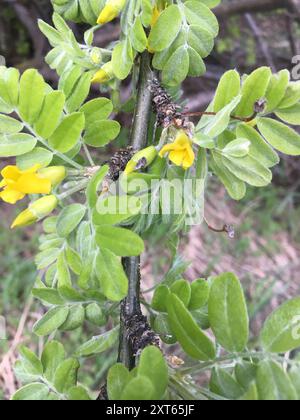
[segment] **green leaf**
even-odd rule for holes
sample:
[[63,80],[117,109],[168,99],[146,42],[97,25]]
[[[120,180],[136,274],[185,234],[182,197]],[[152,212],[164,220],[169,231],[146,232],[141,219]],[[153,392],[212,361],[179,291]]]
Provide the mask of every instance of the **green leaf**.
[[218,177],[222,183],[223,183],[227,190],[229,195],[235,200],[240,200],[245,197],[246,191],[246,186],[244,182],[239,179],[231,172],[224,166],[222,159],[220,155],[216,153],[212,153],[212,158],[210,162],[210,167],[211,165],[213,171]]
[[241,284],[235,275],[231,273],[225,273],[215,278],[212,283],[210,293],[208,305],[209,322],[219,344],[229,352],[240,352],[244,350],[247,345],[249,336],[249,321],[246,303]]
[[84,305],[72,305],[74,306],[70,307],[69,313],[67,318],[65,322],[59,327],[59,330],[64,331],[72,331],[82,326],[83,323],[85,319],[85,310],[83,306]]
[[201,57],[196,50],[190,47],[188,48],[189,62],[189,67],[188,76],[194,77],[198,77],[206,73],[206,67]]
[[35,147],[32,151],[17,157],[17,165],[19,169],[24,170],[32,168],[34,165],[39,164],[43,167],[47,167],[51,162],[53,158],[53,153],[46,149],[39,147]]
[[90,89],[92,76],[90,72],[86,72],[81,75],[81,76],[75,85],[71,94],[68,98],[66,104],[68,112],[71,113],[78,110],[86,99],[88,97]]
[[184,7],[183,10],[189,24],[193,25],[197,25],[203,28],[209,32],[214,39],[217,36],[219,31],[219,27],[217,19],[208,7],[196,0],[192,0],[184,3]]
[[252,186],[261,187],[268,185],[272,179],[272,172],[258,161],[250,156],[248,156],[241,158],[235,158],[231,156],[226,156],[222,155],[221,159],[224,166],[238,178]]
[[[189,70],[189,55],[188,50],[186,46],[182,46],[175,51],[170,58],[167,63],[164,67],[162,74],[162,79],[163,83],[169,86],[177,86],[187,77]],[[168,30],[164,32],[169,32]]]
[[131,40],[133,48],[138,52],[142,53],[147,47],[147,42],[148,42],[147,38],[142,22],[141,17],[138,16],[135,21],[133,26],[131,30]]
[[79,253],[69,246],[68,246],[65,251],[66,260],[68,265],[73,272],[78,275],[79,275],[82,270],[83,266],[83,263],[79,254]]
[[270,361],[263,361],[258,365],[256,382],[259,396],[259,399],[265,401],[283,401],[298,400],[297,394],[295,389],[289,377],[285,372],[280,365],[274,362]]
[[33,383],[28,385],[27,385],[18,390],[12,397],[13,402],[14,401],[37,401],[46,400],[49,394],[49,388],[45,384],[39,383]]
[[274,148],[287,155],[296,156],[300,155],[300,135],[295,131],[282,123],[269,118],[260,118],[258,121],[258,126],[259,130],[263,136]]
[[[170,46],[177,36],[181,28],[182,22],[182,17],[178,5],[171,5],[164,10],[161,14],[156,23],[153,27],[150,33],[149,38],[149,46],[150,50],[157,52],[158,51],[162,51],[166,49]],[[165,29],[168,28],[168,30]]]
[[240,77],[239,73],[235,70],[230,70],[223,75],[218,85],[215,96],[214,101],[214,112],[218,112],[220,111],[239,95],[241,88],[241,84]]
[[0,133],[10,134],[14,134],[18,133],[23,130],[24,125],[20,122],[14,118],[12,118],[8,116],[0,114]]
[[128,292],[128,280],[121,263],[119,258],[109,250],[104,248],[101,248],[98,253],[96,261],[96,265],[97,275],[100,282],[102,291],[105,296],[110,300],[118,302],[125,298]]
[[54,248],[52,249],[48,249],[42,252],[41,252],[36,256],[35,261],[38,269],[43,269],[48,267],[57,260],[58,257],[61,251],[59,248]]
[[16,134],[7,135],[3,134],[0,134],[0,157],[6,157],[19,156],[32,151],[37,143],[37,139],[29,134],[21,133]]
[[68,316],[69,312],[68,307],[55,307],[49,311],[35,324],[33,328],[33,332],[37,335],[41,337],[46,336],[50,334],[59,328],[66,320]]
[[244,401],[257,401],[259,400],[257,387],[256,384],[257,383],[254,383],[250,384],[249,388],[244,395],[240,397],[239,400]]
[[285,95],[289,82],[290,78],[290,74],[288,70],[281,70],[278,74],[272,75],[266,94],[267,104],[266,112],[270,112],[277,108],[280,103],[283,99]]
[[283,99],[278,106],[279,109],[282,109],[289,108],[299,102],[300,98],[300,81],[296,82],[290,82],[287,88],[285,95]]
[[128,38],[127,39],[118,43],[115,47],[112,54],[112,63],[113,71],[117,78],[121,80],[125,80],[130,73],[132,68],[134,59],[133,54],[132,48]]
[[151,381],[146,377],[142,376],[139,376],[132,379],[125,387],[121,396],[121,400],[130,401],[136,401],[154,400],[155,390],[153,385]]
[[170,292],[169,287],[166,287],[168,286],[161,284],[163,285],[158,285],[156,288],[153,296],[151,305],[154,310],[161,312],[167,312],[166,301],[167,303],[167,296],[168,296]]
[[265,97],[270,81],[272,74],[270,68],[266,67],[261,67],[253,72],[248,76],[243,84],[242,89],[242,99],[240,103],[235,112],[238,117],[249,117],[253,115],[255,102],[264,97]]
[[118,338],[119,334],[119,327],[117,327],[99,336],[94,337],[90,340],[81,346],[79,348],[74,354],[78,357],[84,357],[91,356],[97,354],[102,353],[107,350],[114,346]]
[[102,120],[106,120],[110,115],[113,111],[113,105],[111,101],[109,99],[100,97],[102,98],[97,98],[90,101],[86,103],[81,107],[80,112],[83,112],[85,116],[86,124],[87,127],[92,124],[96,121]]
[[232,141],[226,145],[224,149],[222,149],[222,154],[234,157],[244,157],[248,155],[249,154],[251,142],[246,138],[236,138],[238,139]]
[[242,396],[244,391],[243,389],[231,375],[224,369],[218,368],[214,368],[212,372],[210,383],[210,390],[214,393],[218,395],[222,396],[230,400],[236,400]]
[[234,372],[236,378],[238,383],[246,390],[248,389],[251,384],[251,383],[255,382],[257,369],[257,365],[254,364],[249,362],[243,361],[241,362],[236,364]]
[[159,313],[155,318],[154,322],[152,326],[153,330],[157,333],[162,341],[167,344],[173,344],[177,343],[177,339],[173,333],[172,333],[169,321],[167,314],[163,313]]
[[191,287],[189,282],[185,280],[181,279],[182,280],[178,280],[173,283],[170,289],[171,293],[175,294],[184,304],[188,308],[191,297]]
[[48,288],[34,288],[32,291],[33,296],[47,303],[54,305],[63,305],[64,301],[60,296],[57,290],[56,289]]
[[107,174],[109,170],[109,165],[105,165],[100,168],[100,169],[92,178],[89,183],[86,191],[88,202],[89,207],[92,209],[96,206],[99,195],[99,194],[102,190],[102,183]]
[[42,355],[41,359],[43,368],[43,375],[48,381],[53,382],[54,380],[55,374],[58,367],[64,360],[66,355],[64,348],[62,344],[56,341],[51,341],[45,345]]
[[188,307],[191,311],[202,308],[206,305],[208,301],[210,288],[208,282],[203,279],[199,279],[194,281],[191,285],[191,298]]
[[61,287],[72,287],[72,283],[71,276],[66,259],[64,250],[62,251],[58,257],[57,262],[57,286],[60,290]]
[[99,247],[108,249],[118,256],[137,256],[141,254],[144,250],[144,243],[142,239],[136,234],[128,229],[104,225],[96,228],[96,241]]
[[[198,25],[190,25],[187,35],[188,37],[188,43],[190,47],[197,52],[200,57],[204,58],[208,56],[212,50],[214,46],[214,41],[209,31]],[[201,65],[205,70],[205,65],[201,59],[202,63]]]
[[107,318],[103,312],[100,306],[95,302],[94,303],[90,303],[85,309],[85,315],[86,319],[94,325],[100,326],[100,327],[106,324],[107,320]]
[[43,373],[43,369],[42,364],[38,357],[29,349],[23,346],[20,347],[19,351],[23,367],[27,374],[37,376],[41,376]]
[[84,136],[84,142],[89,145],[93,147],[103,147],[118,136],[120,132],[120,125],[117,121],[109,120],[99,120],[90,125],[89,126]]
[[249,155],[253,158],[259,160],[261,164],[269,168],[273,167],[279,163],[279,157],[277,153],[273,149],[260,135],[254,128],[246,124],[239,124],[236,131],[237,137],[248,139],[251,143],[249,151]]
[[84,114],[80,113],[74,113],[65,117],[56,129],[49,139],[49,143],[51,147],[60,152],[65,153],[70,151],[77,144],[79,140],[85,124]]
[[64,208],[61,212],[58,218],[57,223],[57,232],[60,236],[64,238],[68,237],[73,230],[78,226],[84,217],[86,212],[86,208],[84,205],[78,204],[72,204]]
[[203,133],[211,138],[217,137],[218,136],[226,130],[230,122],[232,112],[236,107],[239,103],[241,99],[241,96],[236,96],[231,102],[218,112],[216,116],[212,117],[211,116],[211,120],[205,128]]
[[47,139],[53,134],[59,123],[62,118],[65,102],[65,95],[60,91],[53,91],[46,95],[44,103],[40,114],[35,124],[35,130],[38,135],[45,139]]
[[296,104],[288,108],[283,109],[276,112],[275,111],[275,115],[285,122],[289,124],[295,125],[299,125],[300,123],[300,103],[296,103]]
[[67,394],[68,400],[73,401],[90,401],[91,399],[86,389],[82,386],[76,386],[69,389]]
[[[19,79],[20,75],[19,71],[15,68],[10,68],[0,67],[0,96],[5,104],[6,104],[10,107],[14,108],[18,105],[19,93]],[[11,108],[7,114],[12,112]]]
[[98,201],[97,206],[93,214],[93,223],[96,225],[114,225],[126,220],[133,216],[138,214],[141,210],[142,204],[139,198],[125,195],[121,196],[111,196],[103,200],[101,197]]
[[55,373],[54,381],[54,385],[57,391],[61,393],[65,393],[69,391],[73,387],[77,384],[77,379],[78,371],[80,367],[78,360],[74,358],[70,358],[62,362],[58,367]]
[[37,119],[41,111],[46,91],[46,86],[45,82],[43,78],[37,71],[38,70],[30,69],[25,71],[21,77],[20,82],[19,110],[20,115],[23,120],[31,124],[33,124]]
[[215,355],[215,349],[213,344],[210,339],[206,336],[198,326],[189,312],[179,298],[175,294],[170,294],[167,299],[167,307],[171,329],[176,336],[183,349],[190,357],[204,361],[214,359]]
[[50,44],[54,47],[58,45],[63,42],[63,39],[60,33],[54,28],[42,20],[40,19],[39,18],[38,23],[39,28],[44,35],[48,38]]
[[269,352],[276,353],[283,353],[294,350],[300,346],[300,298],[296,298],[286,302],[282,305],[269,316],[265,323],[261,333],[260,340],[264,349]]
[[131,376],[129,371],[122,363],[118,363],[111,367],[108,373],[107,382],[107,389],[109,400],[120,400],[124,389],[131,379]]
[[143,376],[148,378],[152,383],[155,391],[154,400],[162,400],[165,395],[166,390],[168,385],[168,367],[166,362],[162,354],[161,350],[154,346],[149,346],[143,350],[139,361],[138,370],[138,376]]

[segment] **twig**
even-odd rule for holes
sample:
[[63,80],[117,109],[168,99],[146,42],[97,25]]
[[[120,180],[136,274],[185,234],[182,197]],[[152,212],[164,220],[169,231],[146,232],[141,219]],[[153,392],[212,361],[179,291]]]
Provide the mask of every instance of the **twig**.
[[[119,361],[125,364],[128,368],[132,369],[135,365],[135,359],[137,348],[137,343],[135,342],[138,337],[133,337],[132,332],[137,332],[137,328],[141,327],[147,329],[147,322],[143,316],[141,311],[140,300],[140,282],[141,278],[140,269],[140,257],[129,257],[123,259],[123,265],[129,281],[129,288],[128,295],[121,305],[121,319],[120,338]],[[140,62],[140,72],[138,84],[137,102],[133,122],[131,137],[131,144],[134,149],[140,150],[146,147],[148,139],[148,129],[150,120],[152,103],[152,95],[149,88],[149,83],[152,79],[153,75],[150,64],[150,56],[148,52],[142,54]]]
[[254,18],[254,17],[250,15],[252,14],[246,13],[245,18],[247,22],[257,41],[258,46],[260,47],[261,51],[265,58],[267,63],[271,68],[273,72],[277,72],[275,64],[271,54],[269,50],[268,45],[265,40],[261,31],[256,22]]

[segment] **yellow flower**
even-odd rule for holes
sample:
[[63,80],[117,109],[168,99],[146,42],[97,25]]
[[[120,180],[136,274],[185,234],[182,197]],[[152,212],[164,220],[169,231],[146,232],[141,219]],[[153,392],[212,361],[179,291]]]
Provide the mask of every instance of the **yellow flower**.
[[22,227],[30,225],[43,218],[47,216],[57,207],[58,203],[57,198],[53,195],[48,195],[30,204],[28,208],[18,215],[18,216],[14,221],[11,226],[12,229],[18,227]]
[[126,2],[126,0],[108,0],[104,8],[101,12],[98,18],[97,23],[100,24],[104,24],[109,22],[116,18],[120,13],[124,7]]
[[0,183],[0,198],[4,201],[10,204],[14,204],[18,201],[23,199],[28,194],[49,194],[52,188],[60,183],[66,177],[66,169],[63,167],[53,167],[42,169],[40,165],[38,164],[29,169],[22,171],[16,166],[6,166],[1,172],[3,179]]
[[183,167],[185,170],[189,168],[193,165],[195,159],[195,155],[192,146],[192,142],[186,133],[182,130],[181,130],[173,143],[164,146],[159,153],[160,157],[164,157],[169,152],[169,158],[175,165]]
[[111,61],[107,63],[99,70],[97,72],[92,79],[92,83],[105,83],[109,81],[113,78],[114,74],[113,76],[112,62]]

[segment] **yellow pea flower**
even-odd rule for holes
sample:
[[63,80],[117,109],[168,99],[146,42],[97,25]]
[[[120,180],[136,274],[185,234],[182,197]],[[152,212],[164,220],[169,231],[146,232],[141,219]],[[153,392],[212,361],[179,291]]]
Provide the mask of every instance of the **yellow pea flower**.
[[107,63],[99,70],[97,72],[92,79],[91,83],[105,83],[109,81],[114,77],[112,65],[112,63],[111,61]]
[[164,146],[159,153],[160,157],[164,157],[167,154],[169,154],[169,158],[175,165],[183,167],[183,169],[187,170],[189,168],[193,165],[195,159],[195,155],[192,146],[192,142],[186,133],[182,129],[178,134],[174,142],[170,144]]
[[32,224],[42,219],[50,214],[57,207],[58,203],[58,199],[53,195],[48,195],[30,204],[28,208],[18,215],[18,216],[14,221],[11,226],[12,230],[14,228],[27,226]]
[[6,166],[1,172],[3,179],[0,183],[0,198],[4,201],[10,204],[14,204],[18,201],[23,199],[28,194],[49,194],[52,188],[60,183],[66,177],[66,169],[63,167],[53,167],[42,169],[40,165],[38,164],[27,170],[22,171],[16,166]]
[[126,3],[126,0],[108,0],[105,6],[101,12],[98,18],[97,23],[100,24],[104,24],[109,22],[116,18],[120,13],[123,9]]

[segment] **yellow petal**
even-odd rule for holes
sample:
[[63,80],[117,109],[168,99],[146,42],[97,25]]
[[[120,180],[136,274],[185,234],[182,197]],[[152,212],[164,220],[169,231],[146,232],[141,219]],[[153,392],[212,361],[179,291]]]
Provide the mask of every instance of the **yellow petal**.
[[26,195],[22,193],[9,188],[5,188],[4,190],[0,192],[0,198],[5,202],[11,204],[16,204],[17,201],[22,200],[25,196]]
[[104,83],[108,81],[109,81],[109,77],[105,70],[101,69],[94,75],[94,76],[91,81],[93,83]]
[[39,177],[35,174],[26,174],[21,176],[16,184],[15,188],[19,191],[25,194],[49,194],[51,191],[51,181],[47,179],[44,179]]
[[186,152],[183,150],[179,150],[181,151],[173,151],[169,154],[169,158],[174,164],[178,166],[182,166],[185,158]]
[[35,164],[34,166],[26,170],[20,172],[23,174],[30,174],[35,173],[40,169],[42,168],[42,165],[38,164]]
[[190,146],[191,145],[191,141],[187,135],[183,132],[181,132],[176,139],[174,143],[177,150],[178,149],[184,149]]
[[115,7],[108,4],[109,5],[106,5],[100,14],[100,15],[97,21],[98,24],[103,24],[107,23],[111,21],[117,17],[119,13],[119,10]]
[[195,154],[191,146],[186,149],[186,154],[184,159],[183,166],[186,169],[190,168],[194,163],[195,159]]
[[0,188],[5,188],[3,187],[7,186],[7,182],[4,178],[0,183]]
[[161,150],[159,154],[160,157],[164,157],[168,152],[175,150],[175,148],[174,143],[170,143],[172,144],[168,144],[164,146]]
[[11,166],[6,166],[1,172],[2,177],[5,179],[10,179],[16,181],[17,181],[20,175],[21,175],[21,171],[15,166],[9,165]]
[[26,210],[19,214],[12,224],[11,227],[11,229],[18,227],[21,227],[30,225],[36,222],[37,221],[37,217],[29,210],[31,209],[26,209]]

